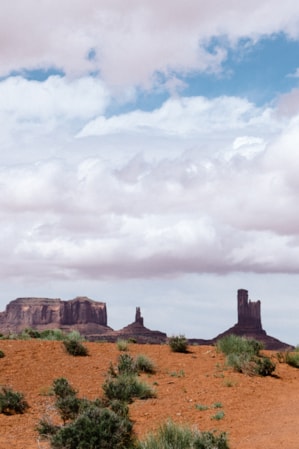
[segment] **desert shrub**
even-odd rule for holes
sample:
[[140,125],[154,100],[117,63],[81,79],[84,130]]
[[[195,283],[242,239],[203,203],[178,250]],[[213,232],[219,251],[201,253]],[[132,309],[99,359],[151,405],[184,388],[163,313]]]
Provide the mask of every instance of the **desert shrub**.
[[130,375],[137,374],[136,364],[135,363],[133,357],[132,357],[128,354],[120,354],[118,358],[118,365],[117,367],[119,375]]
[[180,335],[178,336],[173,336],[169,338],[168,342],[172,352],[187,353],[188,351],[188,342],[184,335]]
[[57,398],[65,398],[69,396],[76,396],[76,390],[71,386],[66,378],[60,377],[62,378],[58,378],[53,381],[53,391]]
[[271,375],[274,371],[276,366],[275,367],[275,363],[268,357],[264,356],[260,356],[255,358],[256,368],[256,374],[263,376],[267,376]]
[[291,366],[297,368],[299,368],[299,352],[297,349],[296,351],[288,352],[286,352],[285,357],[285,362]]
[[127,340],[122,339],[118,339],[116,343],[117,347],[119,351],[127,351],[129,348],[129,344]]
[[141,355],[137,355],[135,361],[135,366],[138,372],[143,372],[145,373],[152,374],[156,372],[155,366],[151,359],[150,360],[147,356],[140,354]]
[[27,402],[26,402],[22,393],[14,391],[10,388],[2,387],[2,390],[0,392],[0,413],[8,415],[19,414],[23,414],[29,406]]
[[144,440],[139,443],[139,449],[228,449],[228,444],[226,434],[224,433],[217,434],[213,432],[200,432],[185,426],[180,426],[175,424],[171,421],[168,422],[160,426],[160,428],[154,433],[149,434]]
[[226,362],[228,366],[232,367],[235,371],[246,374],[253,375],[255,372],[255,363],[252,362],[252,355],[247,353],[231,353],[227,355]]
[[0,358],[4,358],[5,357],[5,353],[1,350],[0,351]]
[[48,438],[53,435],[59,430],[59,426],[53,424],[49,419],[45,418],[41,420],[40,421],[36,427],[36,430],[42,438]]
[[133,337],[129,337],[131,338],[128,338],[127,342],[128,340],[128,343],[130,343],[136,344],[137,343],[137,339]]
[[118,449],[133,448],[134,442],[133,427],[131,421],[120,416],[108,408],[101,408],[91,405],[71,423],[61,428],[52,436],[51,440],[52,448],[59,449],[97,449],[101,448],[110,449]]
[[128,417],[129,415],[129,408],[126,402],[121,401],[117,399],[112,399],[114,400],[109,401],[109,408],[111,408],[111,410],[120,416],[124,417]]
[[58,329],[48,329],[40,332],[40,338],[44,340],[54,340],[61,341],[65,339],[65,335],[62,330]]
[[81,409],[82,400],[78,398],[75,396],[70,395],[63,398],[58,398],[55,405],[64,423],[67,421],[75,419],[78,415]]
[[87,356],[88,354],[88,350],[79,340],[75,339],[68,338],[64,340],[63,343],[67,352],[72,355],[75,356]]
[[40,338],[40,332],[37,330],[30,328],[25,328],[20,335],[20,338],[23,339]]
[[41,437],[49,440],[52,449],[97,449],[101,448],[110,449],[114,448],[125,449],[133,449],[135,442],[132,423],[129,418],[129,412],[128,407],[125,403],[115,400],[109,402],[103,400],[97,399],[93,401],[77,398],[75,389],[69,383],[67,379],[63,378],[58,378],[53,383],[53,390],[57,399],[55,406],[59,413],[63,421],[63,425],[55,425],[49,419],[45,418],[41,420],[36,428]]
[[214,415],[210,418],[214,420],[219,420],[223,419],[225,415],[224,411],[220,411],[218,412]]
[[275,369],[275,365],[268,357],[260,355],[260,351],[263,347],[262,343],[252,339],[248,339],[234,335],[228,335],[217,341],[217,349],[224,353],[226,356],[226,363],[238,372],[250,375],[256,375],[267,376],[272,374]]
[[231,334],[224,337],[218,340],[216,344],[217,349],[226,355],[233,354],[245,354],[258,355],[261,349],[263,349],[263,344],[258,341],[253,339],[249,339]]
[[143,382],[140,382],[136,376],[128,375],[121,375],[114,378],[107,378],[103,386],[104,393],[106,397],[110,400],[117,399],[124,402],[131,403],[135,398],[144,399],[155,397],[155,393],[153,389],[147,384]]

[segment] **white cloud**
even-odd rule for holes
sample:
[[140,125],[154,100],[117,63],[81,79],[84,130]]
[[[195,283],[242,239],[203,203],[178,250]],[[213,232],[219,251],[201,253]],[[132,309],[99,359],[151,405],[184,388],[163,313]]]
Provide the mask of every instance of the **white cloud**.
[[[298,234],[297,198],[299,188],[296,169],[298,133],[298,119],[294,118],[282,129],[283,122],[274,121],[275,114],[257,108],[242,99],[225,97],[214,100],[194,99],[170,100],[158,110],[146,114],[147,120],[156,136],[159,148],[167,148],[168,158],[162,152],[148,155],[144,150],[125,158],[128,136],[134,128],[139,126],[138,113],[124,115],[117,119],[126,124],[118,136],[116,153],[112,154],[96,152],[85,145],[89,138],[79,139],[81,155],[78,160],[68,161],[62,156],[52,161],[44,159],[34,165],[2,166],[0,190],[0,203],[3,243],[0,259],[9,263],[1,276],[19,276],[22,272],[20,261],[26,260],[30,267],[25,276],[53,278],[82,276],[92,279],[111,277],[116,278],[176,276],[189,273],[223,273],[235,271],[280,272],[299,270],[296,241]],[[176,155],[170,156],[172,137],[165,139],[169,132],[175,133],[176,126],[179,131],[174,135],[180,150]],[[98,136],[98,147],[105,146],[109,136]],[[212,140],[213,152],[209,154],[202,142]],[[199,146],[196,142],[204,131],[206,135]],[[186,134],[178,128],[182,121],[182,128],[190,129]],[[190,141],[195,146],[188,151]]]
[[[226,55],[226,50],[219,45],[212,53],[207,51],[206,45],[211,37],[225,35],[232,44],[244,36],[255,40],[262,36],[280,32],[284,32],[292,37],[298,37],[299,5],[292,0],[287,0],[282,3],[278,0],[251,1],[246,4],[229,0],[221,3],[193,0],[189,0],[187,5],[179,0],[165,0],[163,4],[147,0],[142,2],[118,0],[90,0],[85,2],[65,0],[54,0],[37,4],[32,0],[13,0],[2,5],[0,28],[1,56],[0,71],[4,76],[12,71],[27,68],[57,67],[74,76],[99,70],[102,77],[111,85],[138,85],[151,86],[154,72],[161,72],[172,78],[173,70],[184,73],[196,70],[218,70]],[[88,57],[92,49],[94,56]]]
[[8,116],[12,116],[15,120],[31,122],[30,121],[42,122],[46,120],[60,119],[67,120],[87,120],[98,114],[103,112],[107,106],[109,101],[109,94],[102,82],[94,78],[90,77],[81,78],[76,80],[70,80],[64,77],[56,76],[52,76],[42,82],[31,80],[27,80],[21,77],[10,77],[0,82],[0,113]]
[[[258,129],[271,122],[271,109],[259,110],[251,103],[247,100],[235,97],[226,97],[224,96],[209,100],[203,97],[175,98],[169,99],[158,109],[152,112],[136,111],[109,118],[101,116],[88,123],[79,133],[77,137],[84,137],[92,135],[102,135],[126,132],[134,132],[148,134],[159,134],[174,135],[178,137],[190,137],[194,135],[199,135],[208,134],[212,131],[219,133],[229,130],[240,130],[253,128]],[[273,124],[277,129],[278,125],[273,118]]]

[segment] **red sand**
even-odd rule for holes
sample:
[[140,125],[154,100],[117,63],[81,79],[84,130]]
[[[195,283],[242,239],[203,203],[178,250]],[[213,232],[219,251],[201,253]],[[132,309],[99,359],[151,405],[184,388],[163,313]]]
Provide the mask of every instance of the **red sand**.
[[[276,377],[251,377],[236,373],[224,366],[224,357],[217,353],[214,347],[202,346],[190,347],[192,353],[184,354],[172,353],[167,345],[137,345],[131,344],[129,351],[131,355],[146,354],[157,365],[157,373],[150,376],[144,374],[143,379],[156,388],[157,398],[144,401],[135,401],[130,407],[130,414],[135,423],[134,428],[140,438],[170,417],[176,422],[195,425],[201,430],[217,429],[228,433],[231,449],[299,449],[298,419],[299,415],[299,402],[297,396],[299,388],[299,370],[277,362]],[[23,393],[30,406],[29,410],[23,415],[7,416],[0,414],[0,449],[45,449],[49,447],[48,443],[39,440],[35,427],[44,414],[54,414],[53,397],[46,394],[55,378],[65,376],[78,391],[78,396],[92,399],[102,396],[102,387],[110,362],[116,362],[119,354],[116,344],[110,343],[86,343],[90,353],[89,357],[74,357],[67,354],[60,342],[34,341],[16,341],[2,340],[0,344],[0,349],[6,354],[0,361],[0,385],[10,386],[15,390]],[[217,420],[211,418],[221,410],[225,413],[223,419]],[[212,408],[214,403],[221,403],[222,409]],[[208,406],[207,410],[199,410],[196,405]],[[276,358],[276,352],[267,352],[271,357]]]

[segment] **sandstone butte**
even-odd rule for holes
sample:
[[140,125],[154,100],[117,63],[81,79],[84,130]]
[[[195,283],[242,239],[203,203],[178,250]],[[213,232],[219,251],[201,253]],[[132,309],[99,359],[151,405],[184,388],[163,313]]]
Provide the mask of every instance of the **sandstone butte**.
[[[135,321],[120,330],[114,331],[107,323],[107,310],[106,303],[92,300],[86,297],[78,297],[67,302],[60,299],[38,298],[19,298],[9,303],[4,312],[0,312],[0,333],[6,335],[10,333],[19,333],[27,327],[41,331],[47,329],[60,329],[67,332],[77,330],[90,341],[115,341],[120,338],[132,338],[139,343],[164,343],[168,340],[166,333],[144,327],[144,321],[139,307],[136,308]],[[189,343],[205,345],[212,345],[220,338],[228,334],[234,334],[257,339],[263,342],[265,349],[278,350],[289,348],[288,344],[268,335],[262,327],[261,314],[261,302],[248,300],[248,290],[240,289],[237,294],[238,321],[234,326],[209,340],[198,338],[189,339]]]
[[[274,375],[270,377],[247,376],[233,371],[226,366],[224,358],[212,344],[215,339],[189,346],[190,351],[186,354],[173,353],[167,344],[129,344],[129,352],[133,357],[139,354],[147,355],[156,364],[156,373],[150,376],[142,375],[143,379],[156,389],[156,398],[144,401],[139,400],[130,405],[130,413],[138,439],[142,438],[168,419],[195,427],[203,431],[214,429],[227,432],[231,449],[299,449],[299,434],[297,428],[299,412],[299,403],[296,392],[299,388],[299,370],[281,362],[281,352],[287,345],[267,335],[262,328],[260,312],[260,302],[249,301],[247,290],[238,290],[238,323],[225,332],[258,337],[270,345],[276,344],[278,349],[264,352],[277,364]],[[7,386],[23,393],[30,406],[27,412],[22,415],[6,416],[0,413],[0,449],[49,449],[49,444],[41,440],[35,429],[40,419],[46,416],[58,419],[53,406],[54,398],[48,394],[54,379],[65,376],[78,392],[78,396],[94,399],[103,395],[102,387],[111,362],[116,363],[120,352],[114,342],[105,342],[99,340],[85,342],[89,352],[89,357],[74,357],[66,353],[63,344],[58,341],[0,339],[0,349],[6,354],[0,361],[0,385]],[[85,324],[92,336],[109,334],[112,338],[121,335],[142,337],[144,325],[140,310],[136,309],[135,322],[119,331],[113,331],[107,324],[106,305],[84,298],[78,298],[72,301],[19,299],[10,303],[0,318],[1,329],[15,331],[28,326],[43,329],[47,326],[68,330],[72,328],[84,329]],[[220,409],[223,413],[222,419],[214,419]],[[33,311],[32,304],[41,306]],[[147,329],[144,334],[148,337],[151,331]]]

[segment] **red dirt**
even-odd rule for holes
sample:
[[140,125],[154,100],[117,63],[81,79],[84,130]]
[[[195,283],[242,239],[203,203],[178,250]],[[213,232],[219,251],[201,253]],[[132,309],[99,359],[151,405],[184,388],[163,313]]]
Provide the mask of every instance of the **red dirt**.
[[[137,435],[141,438],[170,417],[176,422],[195,425],[201,430],[217,429],[229,433],[230,449],[298,449],[299,445],[298,421],[299,413],[299,402],[297,398],[297,392],[299,388],[299,370],[278,362],[274,377],[251,377],[233,372],[225,367],[223,355],[217,353],[214,347],[202,346],[191,347],[191,352],[187,354],[172,353],[167,345],[139,345],[132,344],[129,349],[130,355],[145,354],[157,365],[157,373],[150,376],[144,374],[144,380],[156,388],[157,398],[144,401],[137,400],[130,407],[130,412]],[[49,447],[48,443],[39,440],[35,427],[44,414],[53,414],[53,397],[46,394],[55,378],[66,377],[77,390],[79,396],[93,399],[102,395],[102,387],[110,362],[116,363],[119,352],[115,343],[86,343],[90,353],[90,357],[74,357],[66,354],[61,342],[37,341],[18,341],[2,340],[0,344],[0,349],[6,354],[0,361],[0,385],[11,386],[14,390],[22,392],[30,406],[29,410],[23,415],[6,416],[0,413],[0,449],[45,449]],[[221,409],[225,414],[222,420],[211,419]],[[199,410],[196,405],[208,405],[208,410]],[[212,408],[214,403],[222,403],[222,409]],[[275,352],[267,352],[271,357],[275,358]]]

